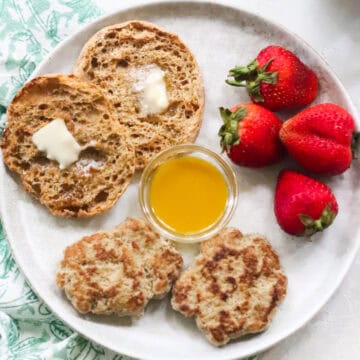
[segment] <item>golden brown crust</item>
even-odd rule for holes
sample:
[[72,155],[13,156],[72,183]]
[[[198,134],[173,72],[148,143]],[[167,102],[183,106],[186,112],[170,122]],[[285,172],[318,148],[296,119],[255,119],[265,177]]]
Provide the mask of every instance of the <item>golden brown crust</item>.
[[[99,31],[84,45],[74,69],[75,74],[102,87],[106,92],[115,109],[118,120],[128,128],[135,148],[137,169],[143,168],[153,155],[173,145],[182,143],[193,142],[196,138],[200,128],[204,105],[204,92],[202,78],[199,68],[193,55],[176,34],[171,33],[153,24],[142,21],[131,21],[106,27]],[[133,81],[130,74],[133,68],[156,63],[165,73],[169,98],[169,106],[167,110],[160,114],[145,116],[139,111],[138,97],[133,88]]]
[[164,239],[155,232],[145,220],[133,218],[127,218],[122,224],[110,231],[97,233],[86,237],[66,248],[63,259],[60,264],[56,279],[58,286],[63,289],[75,308],[82,313],[109,314],[115,313],[119,316],[141,316],[149,300],[153,298],[161,298],[170,290],[172,283],[178,276],[183,263],[180,254]]
[[194,316],[198,327],[206,336],[211,343],[217,346],[223,345],[231,340],[247,334],[256,333],[265,330],[270,323],[277,307],[286,295],[287,279],[282,270],[277,255],[265,238],[259,235],[242,235],[240,231],[234,228],[227,228],[211,239],[202,243],[201,253],[190,267],[182,274],[173,287],[172,304],[173,308],[188,317]]
[[[126,130],[113,120],[112,107],[99,88],[72,75],[49,75],[35,78],[23,86],[11,103],[7,112],[7,123],[1,143],[4,161],[9,168],[20,175],[25,190],[46,206],[55,215],[61,216],[82,217],[93,216],[110,208],[125,190],[135,170],[135,160],[134,149],[127,139],[128,137]],[[56,161],[47,159],[45,154],[39,151],[32,141],[32,135],[55,118],[62,118],[79,145],[84,146],[78,161],[74,163],[64,170],[60,170],[59,165]]]

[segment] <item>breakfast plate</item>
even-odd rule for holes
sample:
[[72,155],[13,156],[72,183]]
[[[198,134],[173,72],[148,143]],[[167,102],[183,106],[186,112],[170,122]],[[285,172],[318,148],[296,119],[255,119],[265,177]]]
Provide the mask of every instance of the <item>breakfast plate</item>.
[[[80,315],[72,307],[55,283],[55,273],[65,247],[86,235],[116,226],[128,216],[142,216],[137,194],[140,174],[135,176],[126,192],[109,212],[87,219],[67,219],[54,217],[22,190],[20,182],[0,162],[1,216],[14,257],[33,289],[55,314],[76,331],[88,338],[117,352],[140,359],[211,359],[221,360],[242,358],[265,350],[296,331],[314,316],[336,290],[351,265],[360,243],[360,229],[358,225],[360,198],[360,169],[356,163],[342,175],[331,178],[323,178],[332,188],[338,200],[339,214],[330,229],[313,237],[311,241],[285,235],[278,226],[273,211],[273,194],[279,170],[286,167],[297,168],[291,160],[287,159],[281,163],[261,170],[233,166],[238,182],[239,195],[238,204],[230,223],[245,232],[264,233],[278,253],[289,281],[288,293],[269,329],[263,333],[230,343],[222,348],[214,348],[200,335],[192,319],[185,319],[171,309],[169,301],[151,301],[143,318],[132,321],[115,317]],[[178,34],[194,53],[203,75],[205,85],[206,103],[202,127],[196,143],[220,153],[217,131],[222,122],[217,110],[219,106],[231,107],[237,103],[248,101],[246,93],[225,85],[224,80],[228,70],[237,64],[246,64],[266,45],[277,44],[291,49],[316,71],[320,81],[320,92],[316,103],[331,101],[342,106],[352,113],[359,127],[355,109],[345,90],[323,59],[300,38],[274,23],[240,9],[235,2],[225,1],[162,2],[125,5],[117,12],[101,18],[85,27],[62,43],[41,63],[32,76],[53,73],[70,73],[81,49],[90,36],[105,26],[133,19],[147,20]],[[197,245],[178,245],[179,250],[184,253],[186,265],[197,251]],[[290,114],[282,114],[285,119]]]

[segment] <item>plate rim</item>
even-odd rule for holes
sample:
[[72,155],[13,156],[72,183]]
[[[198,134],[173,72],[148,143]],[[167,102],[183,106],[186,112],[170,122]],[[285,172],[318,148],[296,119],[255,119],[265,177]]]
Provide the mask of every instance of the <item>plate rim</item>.
[[[35,77],[41,75],[39,70],[50,60],[54,52],[66,47],[68,43],[72,41],[72,38],[85,31],[110,18],[129,10],[139,8],[175,4],[203,4],[216,5],[242,12],[247,17],[253,18],[257,21],[268,24],[273,28],[294,38],[314,57],[320,61],[323,68],[332,78],[341,92],[347,105],[348,110],[360,124],[360,121],[357,110],[349,94],[336,73],[330,66],[323,56],[298,34],[290,30],[285,26],[273,20],[259,14],[243,8],[236,0],[145,0],[133,0],[118,4],[116,10],[109,12],[82,26],[76,31],[58,44],[51,51],[37,66],[26,82]],[[355,259],[360,247],[360,241],[357,241],[345,262],[342,271],[333,287],[326,292],[311,312],[301,321],[301,325],[293,327],[290,331],[280,331],[277,337],[261,346],[255,351],[241,357],[227,356],[226,353],[217,355],[217,360],[238,360],[261,353],[276,345],[292,335],[308,324],[338,290]],[[119,353],[108,345],[96,340],[90,335],[78,330],[76,325],[69,324],[67,320],[58,314],[56,310],[38,294],[42,292],[32,283],[27,274],[23,269],[23,263],[14,251],[12,243],[12,234],[8,230],[8,224],[14,221],[9,219],[5,210],[5,202],[1,196],[0,203],[0,213],[2,222],[3,230],[13,257],[26,281],[37,296],[52,312],[57,317],[77,333],[88,340],[100,345],[114,352]],[[143,360],[152,360],[154,357],[128,351],[120,352],[120,354]],[[0,163],[0,169],[3,173],[7,172],[3,160]]]

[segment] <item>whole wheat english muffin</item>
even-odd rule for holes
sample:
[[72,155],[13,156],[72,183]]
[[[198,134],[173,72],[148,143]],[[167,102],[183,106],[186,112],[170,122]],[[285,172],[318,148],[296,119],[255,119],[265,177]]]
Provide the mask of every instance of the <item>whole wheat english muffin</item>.
[[[77,217],[91,216],[110,209],[126,188],[135,170],[134,149],[127,139],[126,130],[114,118],[111,106],[99,88],[72,75],[49,75],[35,78],[24,86],[13,100],[7,111],[7,123],[1,144],[4,161],[9,168],[19,174],[25,189],[47,207],[55,215]],[[44,152],[39,151],[32,141],[33,134],[56,118],[63,119],[67,128],[81,148],[78,161],[61,170],[56,160],[49,160]]]
[[[74,70],[75,74],[98,85],[104,89],[115,108],[116,115],[121,124],[126,125],[130,133],[130,137],[135,147],[137,169],[143,168],[153,155],[173,145],[194,141],[200,128],[204,104],[204,94],[202,78],[196,60],[190,51],[175,34],[170,33],[150,23],[139,21],[131,21],[107,27],[99,31],[86,43],[81,52]],[[147,115],[142,112],[138,94],[136,90],[136,81],[133,76],[142,68],[146,73],[146,67],[156,65],[164,72],[169,103],[168,107],[163,112]]]
[[81,313],[110,314],[114,313],[119,316],[131,316],[138,317],[143,314],[146,305],[151,298],[162,298],[170,290],[172,283],[178,276],[183,262],[181,256],[170,244],[151,228],[147,222],[141,219],[127,218],[123,223],[110,231],[99,232],[83,238],[66,249],[56,277],[58,286],[63,289],[74,307]]
[[287,287],[287,279],[280,266],[278,256],[264,237],[254,234],[242,235],[240,231],[234,228],[226,228],[213,238],[201,244],[201,254],[196,258],[194,263],[179,277],[173,288],[172,304],[173,308],[188,317],[194,316],[198,327],[212,344],[219,346],[243,335],[256,333],[266,329],[270,323],[276,309],[285,296]]

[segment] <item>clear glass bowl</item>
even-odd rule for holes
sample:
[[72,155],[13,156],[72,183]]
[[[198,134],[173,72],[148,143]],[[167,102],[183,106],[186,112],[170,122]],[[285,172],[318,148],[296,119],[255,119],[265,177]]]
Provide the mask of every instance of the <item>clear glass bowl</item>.
[[[141,208],[145,217],[159,233],[165,237],[178,242],[191,243],[203,241],[211,237],[220,231],[230,220],[236,207],[238,195],[237,182],[234,172],[229,163],[216,153],[202,146],[189,144],[175,146],[160,153],[151,160],[144,170],[140,181],[139,194],[139,200]],[[228,189],[228,196],[224,212],[220,218],[214,223],[208,227],[195,233],[178,233],[158,219],[151,206],[150,201],[150,188],[153,177],[157,168],[162,164],[171,159],[183,157],[188,156],[197,157],[209,162],[219,170],[225,179]]]

